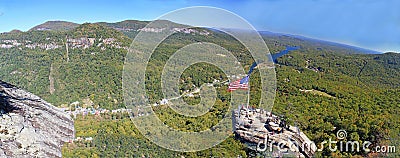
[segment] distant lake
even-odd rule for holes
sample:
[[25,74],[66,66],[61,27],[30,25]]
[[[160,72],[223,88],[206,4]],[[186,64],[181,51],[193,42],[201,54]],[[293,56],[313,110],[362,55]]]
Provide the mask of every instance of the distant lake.
[[286,46],[286,49],[274,54],[271,54],[272,58],[275,64],[276,62],[277,64],[277,58],[278,58],[289,53],[291,52],[289,51],[297,50],[301,47],[295,46]]

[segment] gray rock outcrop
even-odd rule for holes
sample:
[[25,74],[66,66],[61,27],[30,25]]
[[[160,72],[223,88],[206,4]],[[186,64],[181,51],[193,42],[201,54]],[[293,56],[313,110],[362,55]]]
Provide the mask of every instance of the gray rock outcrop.
[[53,106],[37,96],[31,93],[27,92],[7,83],[0,81],[0,157],[61,157],[61,148],[64,143],[74,139],[74,123],[71,117],[60,109]]
[[233,128],[234,132],[242,141],[251,143],[259,145],[260,144],[264,144],[269,147],[265,148],[266,149],[278,148],[277,152],[270,151],[274,155],[279,155],[277,156],[271,156],[274,157],[283,157],[281,151],[286,151],[288,157],[313,157],[316,151],[316,147],[314,143],[302,132],[297,128],[293,126],[287,125],[285,121],[281,120],[280,118],[268,111],[261,109],[245,108],[243,105],[240,109],[234,110],[233,115]]

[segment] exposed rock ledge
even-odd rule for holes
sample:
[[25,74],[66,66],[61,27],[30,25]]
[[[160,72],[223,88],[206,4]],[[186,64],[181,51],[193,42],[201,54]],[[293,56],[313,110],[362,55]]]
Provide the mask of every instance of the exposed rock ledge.
[[31,93],[27,92],[7,83],[0,81],[0,157],[61,157],[61,146],[66,142],[74,138],[74,123],[70,116],[62,111],[58,108],[53,106],[37,96]]

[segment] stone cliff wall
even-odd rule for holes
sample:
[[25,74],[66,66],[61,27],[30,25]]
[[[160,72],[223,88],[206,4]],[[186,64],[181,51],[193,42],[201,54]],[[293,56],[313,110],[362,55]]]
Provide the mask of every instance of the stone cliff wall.
[[27,92],[7,83],[0,81],[0,151],[0,157],[61,157],[61,146],[66,142],[74,139],[74,123],[71,117],[58,108],[53,106],[32,93]]

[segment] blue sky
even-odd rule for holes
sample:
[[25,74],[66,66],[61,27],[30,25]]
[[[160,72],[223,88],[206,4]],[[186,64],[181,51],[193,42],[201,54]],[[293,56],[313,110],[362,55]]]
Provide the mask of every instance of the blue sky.
[[64,20],[78,23],[89,22],[97,22],[101,21],[114,22],[130,19],[145,20],[152,20],[170,11],[184,7],[197,6],[210,6],[222,8],[233,12],[243,17],[259,30],[301,35],[308,37],[348,44],[383,52],[388,51],[393,51],[400,52],[400,8],[400,1],[396,0],[284,0],[239,0],[235,1],[221,0],[205,0],[201,1],[185,0],[173,0],[169,1],[161,0],[141,0],[121,1],[117,0],[111,1],[99,0],[95,1],[81,0],[58,1],[50,0],[25,0],[27,1],[0,0],[0,32],[4,32],[16,29],[25,31],[34,26],[50,20]]

